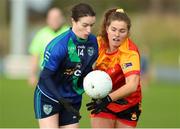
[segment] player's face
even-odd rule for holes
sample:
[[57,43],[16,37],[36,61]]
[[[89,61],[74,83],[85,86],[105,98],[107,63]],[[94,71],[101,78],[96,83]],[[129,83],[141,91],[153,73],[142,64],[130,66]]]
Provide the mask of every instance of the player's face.
[[79,18],[79,20],[77,22],[73,20],[72,21],[72,25],[73,23],[72,28],[73,32],[80,38],[85,39],[87,39],[90,33],[91,33],[92,27],[94,24],[96,20],[95,16],[85,16],[87,17],[83,17]]
[[122,42],[128,37],[129,31],[127,27],[127,23],[123,21],[122,21],[114,20],[116,21],[112,21],[111,23],[106,29],[108,36],[109,42],[109,46],[115,48],[119,47]]

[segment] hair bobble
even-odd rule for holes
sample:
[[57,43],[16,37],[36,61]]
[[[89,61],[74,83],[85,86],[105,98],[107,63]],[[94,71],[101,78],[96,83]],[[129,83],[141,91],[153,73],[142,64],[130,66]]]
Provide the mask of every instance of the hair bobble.
[[124,13],[124,11],[121,7],[120,9],[116,9],[116,12]]

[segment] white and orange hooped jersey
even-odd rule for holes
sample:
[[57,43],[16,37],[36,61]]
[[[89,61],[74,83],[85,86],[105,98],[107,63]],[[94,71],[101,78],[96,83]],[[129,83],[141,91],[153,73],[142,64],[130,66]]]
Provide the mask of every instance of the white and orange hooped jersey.
[[[102,38],[103,37],[98,37],[99,52],[99,56],[96,62],[95,69],[103,70],[109,74],[112,80],[113,84],[113,91],[119,88],[125,84],[125,78],[130,75],[135,74],[141,75],[140,74],[140,56],[137,48],[135,44],[128,38],[120,45],[119,49],[115,52],[110,54],[106,53],[107,48],[106,45],[106,44]],[[140,102],[141,102],[141,91],[140,82],[136,91],[125,98],[128,102],[128,104],[126,105],[121,105],[114,103],[109,104],[108,107],[110,109],[114,111],[115,112],[119,112],[128,108]]]

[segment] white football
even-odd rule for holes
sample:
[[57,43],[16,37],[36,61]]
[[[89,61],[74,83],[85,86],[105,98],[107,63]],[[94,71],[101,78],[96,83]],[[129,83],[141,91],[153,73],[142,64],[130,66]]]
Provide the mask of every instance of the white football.
[[106,72],[99,70],[96,70],[92,71],[86,75],[83,82],[83,86],[86,94],[92,98],[97,99],[103,98],[107,96],[110,92],[112,89],[112,81],[110,77]]

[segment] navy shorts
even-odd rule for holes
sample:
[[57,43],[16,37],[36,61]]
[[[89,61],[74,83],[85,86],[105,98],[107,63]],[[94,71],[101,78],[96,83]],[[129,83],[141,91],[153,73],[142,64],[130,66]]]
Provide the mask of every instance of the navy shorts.
[[[42,93],[38,87],[36,87],[34,94],[34,107],[35,115],[36,119],[40,119],[48,117],[53,115],[59,113],[59,125],[64,126],[62,125],[67,125],[72,124],[80,122],[79,121],[78,117],[73,112],[69,112],[65,110],[66,109],[55,100],[53,100],[53,99],[46,96]],[[82,103],[78,103],[76,104],[72,104],[73,107],[78,111],[80,110],[81,104]]]

